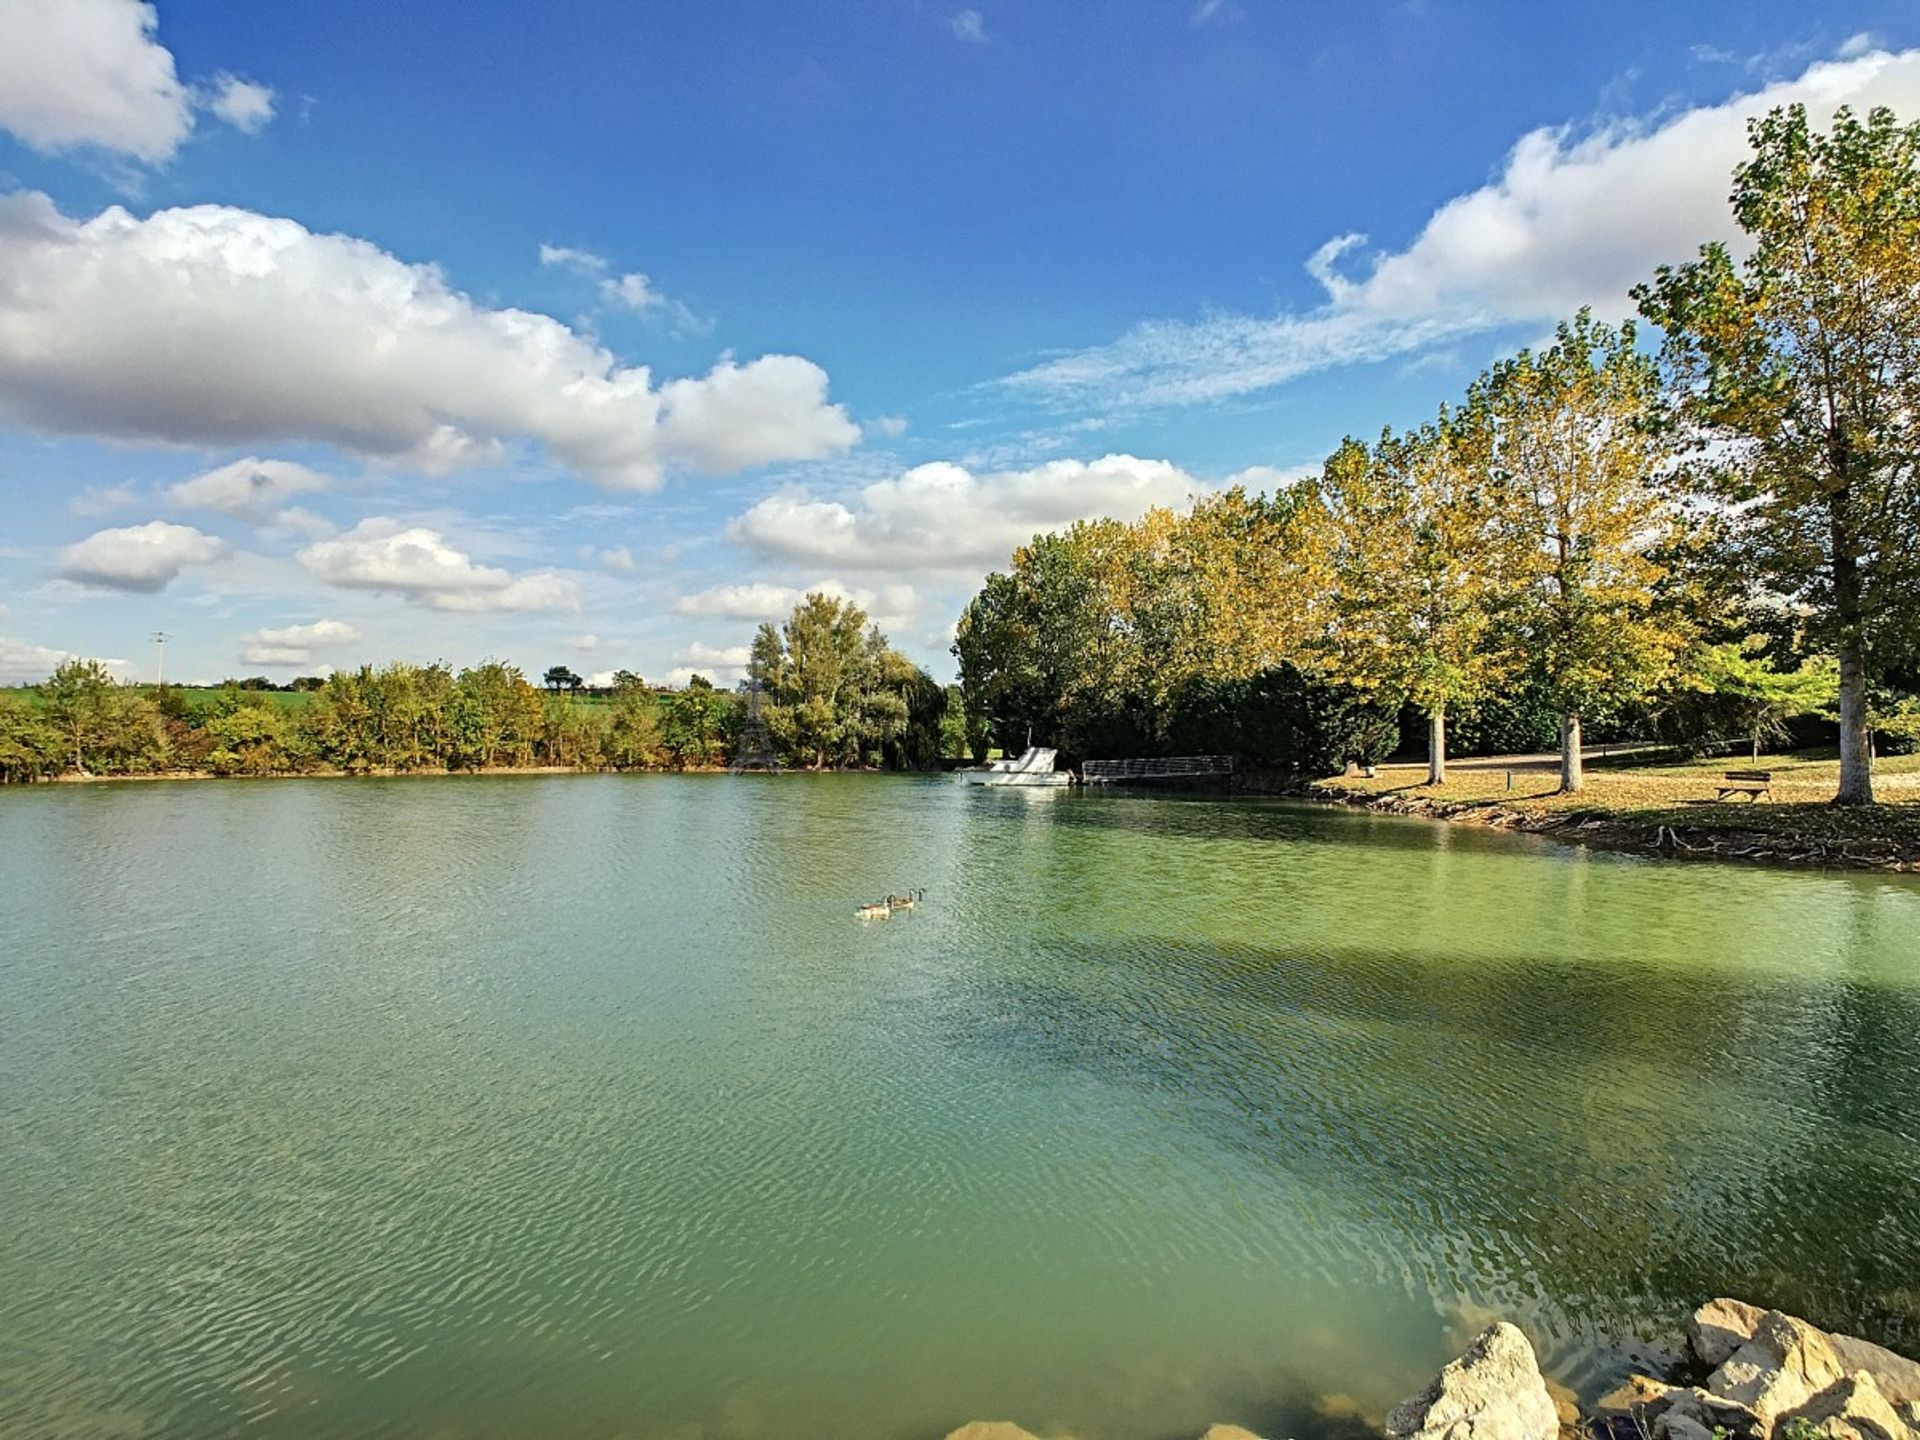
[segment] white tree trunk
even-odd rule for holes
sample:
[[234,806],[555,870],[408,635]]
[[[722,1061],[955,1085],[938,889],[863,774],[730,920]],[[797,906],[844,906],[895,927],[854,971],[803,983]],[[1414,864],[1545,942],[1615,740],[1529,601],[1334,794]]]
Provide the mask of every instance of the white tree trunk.
[[1563,793],[1579,793],[1584,786],[1582,722],[1578,712],[1567,712],[1562,719],[1561,772],[1561,789]]
[[1444,702],[1435,705],[1429,716],[1429,769],[1427,781],[1429,785],[1444,785],[1447,779],[1446,766],[1446,714]]

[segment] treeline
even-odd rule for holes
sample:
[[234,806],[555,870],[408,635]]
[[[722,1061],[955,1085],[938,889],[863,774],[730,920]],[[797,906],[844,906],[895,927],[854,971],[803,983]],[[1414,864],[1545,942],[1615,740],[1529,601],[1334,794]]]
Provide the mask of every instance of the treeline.
[[1424,718],[1432,783],[1445,781],[1450,726],[1463,724],[1491,749],[1560,746],[1564,788],[1581,788],[1581,740],[1598,723],[1695,743],[1713,734],[1761,741],[1795,716],[1830,713],[1840,735],[1841,802],[1870,802],[1873,748],[1920,738],[1920,136],[1882,109],[1862,120],[1843,110],[1823,135],[1796,106],[1752,124],[1753,158],[1736,170],[1733,209],[1748,241],[1744,260],[1715,244],[1633,292],[1664,341],[1657,356],[1642,352],[1632,324],[1615,329],[1580,313],[1546,345],[1494,365],[1427,425],[1340,445],[1315,477],[1268,496],[1233,491],[1132,523],[1092,522],[1034,540],[968,604],[955,640],[966,708],[999,745],[1039,739],[1080,755],[1223,750],[1305,771],[1381,757],[1395,743],[1403,710]]
[[[514,666],[492,661],[465,669],[400,662],[336,673],[293,695],[231,681],[209,695],[121,684],[97,661],[75,659],[32,690],[0,695],[0,782],[19,782],[64,774],[143,775],[190,772],[225,775],[455,771],[548,767],[627,770],[702,768],[724,764],[734,755],[750,704],[697,675],[680,691],[657,690],[632,671],[616,671],[610,686],[589,692],[565,666],[551,667],[537,688]],[[896,651],[857,606],[811,594],[780,630],[765,626],[752,651],[765,702],[759,706],[781,761],[789,766],[931,767],[941,758],[948,694]]]
[[637,769],[709,765],[725,755],[733,699],[698,677],[683,691],[661,694],[635,679],[599,703],[536,688],[513,666],[493,661],[456,672],[444,664],[369,666],[329,676],[303,703],[292,707],[267,692],[228,685],[203,698],[169,686],[145,689],[119,684],[99,662],[73,659],[25,697],[0,696],[0,780],[21,781],[61,774],[126,775],[201,772],[227,775],[560,767]]

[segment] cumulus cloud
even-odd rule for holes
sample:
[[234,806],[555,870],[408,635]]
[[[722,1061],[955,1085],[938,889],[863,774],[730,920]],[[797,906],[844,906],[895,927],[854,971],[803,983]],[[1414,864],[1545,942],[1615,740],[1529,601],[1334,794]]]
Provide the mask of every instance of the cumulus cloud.
[[1004,564],[1012,551],[1039,532],[1059,528],[1076,520],[1107,516],[1131,521],[1155,506],[1178,507],[1212,487],[1168,462],[1117,454],[1094,461],[1058,460],[1027,469],[979,475],[948,461],[926,464],[864,487],[849,501],[816,498],[804,490],[789,490],[764,499],[730,523],[729,537],[764,554],[790,560],[871,570],[912,569],[946,572],[976,571]]
[[226,542],[188,526],[153,520],[142,525],[104,529],[62,550],[55,569],[61,577],[84,585],[146,593],[159,592],[171,583],[188,567],[208,564],[228,553]]
[[296,462],[248,456],[178,482],[168,489],[165,497],[176,507],[208,510],[232,515],[258,524],[272,520],[292,496],[326,490],[331,477]]
[[831,577],[807,586],[788,586],[764,582],[725,584],[680,597],[673,606],[679,614],[755,622],[784,620],[808,593],[820,593],[855,604],[885,629],[910,622],[917,602],[913,586],[904,583],[888,584],[873,588],[851,587]]
[[637,567],[637,563],[628,546],[623,544],[595,551],[591,547],[587,547],[591,557],[601,568],[611,573],[632,573]]
[[983,15],[977,9],[964,9],[953,16],[950,22],[952,32],[956,38],[969,43],[984,44],[989,42]]
[[216,76],[207,99],[207,107],[221,120],[246,134],[257,134],[272,120],[276,112],[276,93],[271,87],[227,73]]
[[369,518],[338,537],[317,542],[299,551],[298,561],[321,580],[340,587],[392,593],[442,611],[530,611],[575,609],[578,605],[578,587],[571,578],[548,570],[515,575],[503,569],[479,564],[430,527],[405,527],[393,519]]
[[457,467],[498,455],[503,442],[530,440],[589,479],[614,489],[654,489],[670,464],[718,473],[779,460],[819,458],[852,446],[860,432],[841,406],[826,403],[826,373],[800,356],[770,355],[742,363],[726,357],[705,377],[672,380],[656,389],[646,366],[621,366],[611,353],[547,315],[483,307],[450,286],[437,267],[409,264],[351,236],[314,234],[292,221],[218,205],[162,210],[143,220],[115,206],[84,222],[65,217],[44,194],[0,195],[0,418],[46,431],[152,443],[214,444],[311,439],[390,461]]
[[11,683],[34,683],[45,678],[62,663],[75,657],[71,652],[0,636],[0,681]]
[[224,73],[202,92],[180,81],[173,56],[156,38],[157,15],[153,6],[138,0],[8,0],[0,9],[0,126],[44,154],[90,146],[154,165],[170,159],[193,129],[195,106],[203,105],[221,119],[250,134],[259,131],[274,114],[274,93],[269,87]]
[[673,657],[678,664],[669,672],[668,683],[681,687],[696,675],[704,676],[717,685],[730,686],[744,675],[750,658],[748,646],[716,647],[698,641],[677,652]]
[[323,619],[308,624],[263,629],[241,637],[239,657],[244,663],[265,666],[304,666],[311,663],[316,650],[349,644],[361,639],[360,632],[349,624],[329,619]]
[[1585,135],[1564,127],[1538,129],[1519,140],[1495,180],[1440,207],[1404,250],[1369,251],[1361,234],[1337,235],[1309,257],[1305,267],[1326,296],[1317,308],[1260,316],[1229,314],[1143,324],[1118,340],[1051,359],[1001,383],[1047,402],[1126,407],[1207,402],[1270,388],[1307,373],[1407,354],[1456,337],[1507,325],[1551,322],[1588,304],[1617,317],[1628,312],[1627,290],[1661,264],[1687,260],[1707,239],[1738,240],[1727,202],[1733,168],[1746,156],[1745,123],[1773,107],[1800,102],[1823,124],[1837,105],[1890,105],[1903,115],[1920,112],[1920,50],[1863,53],[1849,40],[1844,60],[1815,64],[1800,75],[1718,104],[1640,122],[1619,122]]

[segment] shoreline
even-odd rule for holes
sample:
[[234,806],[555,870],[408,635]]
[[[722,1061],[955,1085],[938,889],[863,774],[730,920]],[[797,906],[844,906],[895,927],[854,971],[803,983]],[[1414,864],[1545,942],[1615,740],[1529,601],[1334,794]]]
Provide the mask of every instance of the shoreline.
[[1839,868],[1897,874],[1920,874],[1920,849],[1906,849],[1892,836],[1833,840],[1809,834],[1784,834],[1726,825],[1689,825],[1668,820],[1638,820],[1602,806],[1550,811],[1470,800],[1446,801],[1423,795],[1408,796],[1355,789],[1330,781],[1314,781],[1270,791],[1247,791],[1283,795],[1319,804],[1345,806],[1380,813],[1538,835],[1570,843],[1679,860],[1723,861],[1789,868]]

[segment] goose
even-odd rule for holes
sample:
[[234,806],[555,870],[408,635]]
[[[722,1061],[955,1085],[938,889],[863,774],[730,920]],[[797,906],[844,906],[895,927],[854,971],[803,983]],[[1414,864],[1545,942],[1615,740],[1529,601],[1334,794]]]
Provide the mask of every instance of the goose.
[[888,902],[873,902],[860,905],[856,912],[858,918],[865,920],[871,919],[890,918],[892,907]]
[[924,889],[916,889],[899,896],[889,896],[889,903],[892,908],[898,910],[913,910],[924,896]]

